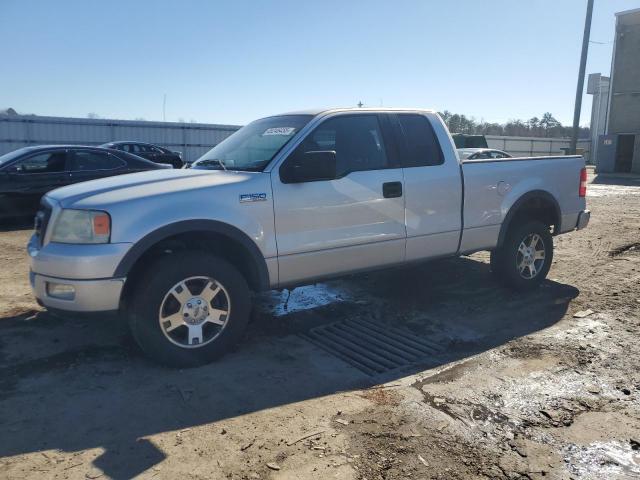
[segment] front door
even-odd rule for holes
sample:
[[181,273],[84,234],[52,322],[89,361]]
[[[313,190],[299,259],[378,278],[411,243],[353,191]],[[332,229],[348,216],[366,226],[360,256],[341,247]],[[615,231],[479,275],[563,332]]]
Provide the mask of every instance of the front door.
[[6,178],[6,185],[4,189],[5,197],[3,201],[7,216],[14,216],[33,215],[39,208],[40,200],[43,195],[49,191],[67,184],[68,175],[65,168],[67,154],[65,150],[57,149],[58,150],[39,152],[16,162],[8,168]]
[[[332,115],[314,129],[296,148],[279,169],[272,172],[280,285],[286,285],[340,273],[352,272],[377,266],[404,262],[406,235],[404,217],[403,175],[387,154],[378,115],[374,114]],[[289,161],[309,151],[336,151],[338,179],[300,183],[283,183],[278,170],[286,168]]]

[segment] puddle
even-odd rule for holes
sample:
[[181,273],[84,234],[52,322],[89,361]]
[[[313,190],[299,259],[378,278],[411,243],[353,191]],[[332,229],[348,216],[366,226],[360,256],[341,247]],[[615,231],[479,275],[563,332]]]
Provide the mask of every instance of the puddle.
[[282,316],[293,312],[311,309],[327,305],[333,303],[350,300],[350,296],[343,290],[338,288],[332,287],[326,284],[316,284],[307,286],[299,287],[292,290],[275,291],[269,292],[263,296],[260,302],[263,306],[263,309],[271,313],[275,316]]
[[595,442],[585,446],[580,446],[572,444],[565,448],[564,457],[568,470],[579,478],[588,479],[626,479],[637,478],[640,474],[640,451],[634,450],[630,444],[616,441],[608,442]]

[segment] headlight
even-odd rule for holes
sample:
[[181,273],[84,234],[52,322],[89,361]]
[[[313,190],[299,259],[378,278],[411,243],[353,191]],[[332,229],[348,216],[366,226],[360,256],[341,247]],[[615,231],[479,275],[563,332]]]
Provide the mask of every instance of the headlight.
[[79,244],[93,244],[108,243],[110,239],[110,232],[111,222],[108,213],[101,211],[81,210],[63,209],[57,219],[54,226],[51,238],[52,242]]

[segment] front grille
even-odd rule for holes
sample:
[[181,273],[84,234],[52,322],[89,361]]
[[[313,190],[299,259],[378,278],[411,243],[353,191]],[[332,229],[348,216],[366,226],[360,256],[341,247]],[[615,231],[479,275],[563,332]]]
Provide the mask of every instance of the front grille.
[[42,201],[40,210],[36,214],[34,222],[34,233],[38,238],[38,242],[40,246],[42,246],[46,232],[47,228],[51,215],[51,207]]

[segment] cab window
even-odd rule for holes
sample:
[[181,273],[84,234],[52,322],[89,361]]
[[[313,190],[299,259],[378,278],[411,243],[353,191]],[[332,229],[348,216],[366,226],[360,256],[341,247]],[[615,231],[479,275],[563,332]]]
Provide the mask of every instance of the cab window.
[[337,177],[341,177],[351,172],[382,169],[388,168],[389,164],[377,115],[350,115],[334,117],[324,122],[308,135],[292,154],[292,158],[301,156],[310,151],[336,151],[336,167]]
[[430,166],[439,165],[444,163],[444,157],[434,131],[428,119],[422,115],[416,114],[398,114],[397,117],[404,142],[404,152],[401,156],[401,160],[402,167],[409,168],[407,167]]

